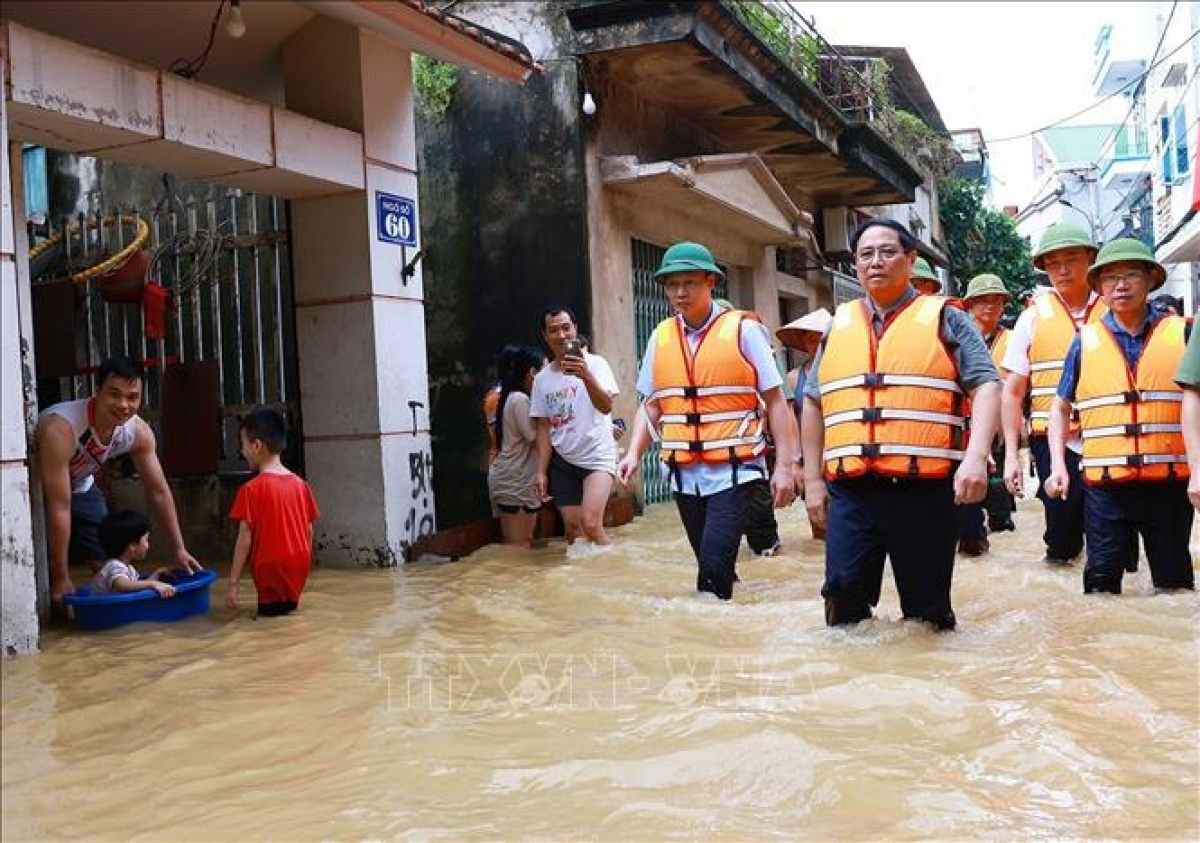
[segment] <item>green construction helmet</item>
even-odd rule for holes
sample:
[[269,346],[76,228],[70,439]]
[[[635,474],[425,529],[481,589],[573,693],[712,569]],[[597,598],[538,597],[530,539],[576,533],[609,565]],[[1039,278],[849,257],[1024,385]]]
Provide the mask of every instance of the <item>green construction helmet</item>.
[[926,259],[918,257],[914,264],[911,278],[928,280],[937,283],[940,291],[942,285],[941,281]]
[[667,275],[683,272],[694,271],[701,271],[714,273],[723,278],[724,274],[715,263],[711,254],[707,248],[697,243],[684,241],[673,245],[665,252],[659,269],[654,274],[654,279],[660,281]]
[[1039,270],[1044,270],[1044,257],[1054,251],[1074,247],[1080,247],[1090,250],[1093,259],[1098,249],[1090,234],[1080,226],[1070,222],[1059,222],[1051,225],[1044,231],[1039,241],[1037,248],[1032,257],[1032,261]]
[[1154,259],[1153,253],[1149,246],[1138,240],[1130,238],[1121,238],[1110,242],[1100,249],[1087,275],[1088,284],[1094,288],[1098,282],[1100,271],[1104,266],[1123,261],[1134,261],[1146,264],[1152,278],[1149,292],[1155,291],[1166,282],[1166,269]]
[[986,295],[1004,295],[1009,301],[1013,297],[999,276],[985,272],[970,279],[963,300],[967,302],[974,298]]

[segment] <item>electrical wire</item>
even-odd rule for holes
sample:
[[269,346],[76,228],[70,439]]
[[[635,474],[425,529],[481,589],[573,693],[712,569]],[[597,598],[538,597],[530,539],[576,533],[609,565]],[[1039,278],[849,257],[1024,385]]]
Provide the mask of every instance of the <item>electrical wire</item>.
[[990,139],[986,142],[991,145],[1029,138],[1039,133],[1062,125],[1073,119],[1091,111],[1140,84],[1156,69],[1200,36],[1200,30],[1192,34],[1169,53],[1164,56],[1155,64],[1149,67],[1141,74],[1116,91],[1084,108],[1064,117],[1038,128],[1018,134],[997,139]]
[[[1123,207],[1126,200],[1133,195],[1135,188],[1141,188],[1141,182],[1134,182],[1130,189],[1125,192],[1101,225],[1099,230],[1103,231],[1117,216]],[[1191,134],[1200,123],[1200,115],[1185,129],[1185,136],[1191,137]],[[1198,178],[1200,176],[1194,172],[1197,160],[1196,154],[1194,152],[1189,160],[1189,165],[1193,173],[1193,178]]]
[[[1121,133],[1135,112],[1139,101],[1136,90],[1131,98],[1130,106],[1121,122],[1117,125],[1105,140],[1095,158],[1096,163],[1102,160],[1111,146],[1115,145]],[[1174,0],[1171,8],[1148,66],[1155,65],[1178,5],[1178,0]]]
[[[1103,231],[1118,216],[1126,202],[1141,186],[1141,181],[1135,181],[1121,196],[1101,225],[1099,230]],[[1173,114],[1178,107],[1184,103],[1190,90],[1200,74],[1194,72],[1191,79],[1180,94],[1174,105],[1166,111],[1168,115]],[[1190,138],[1193,130],[1200,119],[1199,115],[1184,132],[1184,138]],[[1195,155],[1191,160],[1195,162]]]
[[215,33],[227,0],[220,0],[217,10],[211,22],[207,43],[202,53],[194,59],[188,60],[181,58],[173,61],[167,71],[189,79],[196,77],[207,61],[215,42]]

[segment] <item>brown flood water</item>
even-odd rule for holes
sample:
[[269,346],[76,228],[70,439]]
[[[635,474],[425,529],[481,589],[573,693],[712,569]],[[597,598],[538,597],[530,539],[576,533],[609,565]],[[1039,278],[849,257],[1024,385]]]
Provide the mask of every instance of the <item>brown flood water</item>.
[[[901,621],[893,586],[887,581],[879,618],[850,630],[825,629],[819,592],[824,560],[798,507],[781,517],[786,556],[771,560],[743,558],[735,600],[728,605],[693,594],[694,564],[672,506],[660,506],[615,534],[616,551],[568,560],[561,545],[523,554],[493,546],[460,563],[416,565],[393,571],[315,571],[299,615],[261,621],[223,609],[224,574],[209,618],[90,634],[53,631],[37,656],[3,662],[3,840],[62,838],[180,840],[407,838],[424,839],[511,838],[637,840],[679,838],[859,840],[1049,836],[1195,840],[1200,834],[1200,724],[1198,680],[1200,601],[1194,593],[1153,596],[1144,564],[1120,598],[1084,597],[1079,566],[1055,571],[1040,565],[1040,507],[1026,501],[1017,517],[1021,532],[994,536],[991,556],[958,562],[954,588],[960,630],[943,636]],[[1200,559],[1200,527],[1191,538]]]

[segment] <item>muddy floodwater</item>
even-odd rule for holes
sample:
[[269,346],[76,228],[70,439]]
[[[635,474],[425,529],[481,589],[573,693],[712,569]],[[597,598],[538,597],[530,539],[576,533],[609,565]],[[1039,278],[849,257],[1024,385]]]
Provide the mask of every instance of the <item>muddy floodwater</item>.
[[[1198,679],[1200,602],[1193,593],[1154,596],[1144,564],[1119,598],[1081,595],[1081,570],[1041,566],[1040,507],[1026,501],[1017,516],[1020,532],[994,536],[990,556],[958,560],[953,591],[960,629],[945,635],[901,620],[889,570],[878,619],[850,629],[825,629],[819,592],[824,558],[799,508],[782,515],[783,558],[740,560],[741,583],[731,604],[694,594],[695,566],[672,506],[659,506],[614,534],[614,552],[568,558],[560,544],[524,554],[495,546],[457,563],[417,564],[391,571],[316,570],[297,616],[262,620],[223,608],[225,565],[209,618],[90,634],[55,630],[44,637],[40,655],[3,662],[3,839],[286,840],[378,838],[659,840],[684,838],[849,840],[1044,837],[1196,840],[1200,833],[1200,727]],[[1192,535],[1193,554],[1200,558],[1200,527]]]

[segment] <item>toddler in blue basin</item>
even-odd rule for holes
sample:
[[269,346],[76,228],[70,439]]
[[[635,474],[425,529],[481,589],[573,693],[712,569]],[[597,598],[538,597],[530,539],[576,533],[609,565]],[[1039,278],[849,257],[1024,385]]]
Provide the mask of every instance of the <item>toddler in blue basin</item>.
[[161,597],[172,597],[175,593],[175,587],[160,580],[170,569],[159,568],[146,579],[141,579],[133,563],[143,561],[147,555],[149,547],[149,524],[145,516],[133,510],[119,510],[107,515],[99,525],[99,541],[108,559],[95,577],[90,592],[93,596],[153,589]]

